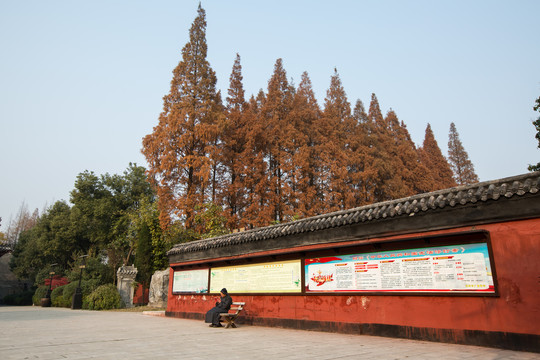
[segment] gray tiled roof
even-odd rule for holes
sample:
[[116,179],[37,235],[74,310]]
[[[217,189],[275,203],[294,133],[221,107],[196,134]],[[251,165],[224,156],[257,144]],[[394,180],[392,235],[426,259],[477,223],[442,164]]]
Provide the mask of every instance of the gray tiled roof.
[[255,229],[243,232],[230,234],[209,239],[177,244],[169,251],[167,255],[205,251],[210,249],[261,241],[268,239],[309,232],[313,232],[342,226],[372,222],[383,219],[399,218],[414,215],[418,213],[434,213],[448,207],[458,207],[483,202],[496,201],[538,193],[540,186],[540,172],[535,172],[518,176],[441,190],[400,199],[377,203],[356,208],[311,217],[292,222]]
[[137,273],[137,269],[133,266],[125,266],[125,265],[118,268],[117,273],[117,274],[122,275],[136,275]]
[[4,245],[0,244],[0,255],[7,253],[12,251],[12,248],[10,246],[6,245]]

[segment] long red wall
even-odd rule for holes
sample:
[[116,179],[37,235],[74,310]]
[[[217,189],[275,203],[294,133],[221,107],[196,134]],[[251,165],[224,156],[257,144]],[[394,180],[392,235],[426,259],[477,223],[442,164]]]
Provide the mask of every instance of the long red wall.
[[[481,226],[477,226],[475,230],[486,230],[490,233],[496,279],[499,297],[465,296],[432,296],[356,295],[352,294],[342,295],[236,295],[232,294],[233,300],[246,302],[245,317],[248,323],[300,327],[315,322],[334,324],[332,330],[353,329],[352,325],[359,324],[393,325],[407,332],[414,328],[433,333],[427,339],[467,343],[468,330],[476,331],[487,336],[496,332],[531,335],[534,342],[540,333],[540,219],[534,219]],[[171,268],[167,314],[174,316],[199,318],[215,304],[216,295],[172,295],[173,268]],[[462,228],[429,233],[430,235],[468,231],[472,228]],[[445,329],[444,333],[437,334],[438,330]],[[413,234],[417,236],[428,234]]]

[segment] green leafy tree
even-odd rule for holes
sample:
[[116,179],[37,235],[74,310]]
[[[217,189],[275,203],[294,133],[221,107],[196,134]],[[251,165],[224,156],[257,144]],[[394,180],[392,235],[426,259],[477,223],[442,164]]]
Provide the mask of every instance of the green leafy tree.
[[[63,201],[57,202],[47,209],[39,218],[34,226],[20,234],[10,265],[14,273],[21,279],[28,278],[40,283],[43,277],[47,277],[48,272],[47,265],[57,263],[56,272],[69,270],[81,254],[88,254],[108,262],[107,281],[114,281],[115,269],[122,263],[127,263],[136,244],[138,227],[133,226],[134,214],[139,212],[142,204],[153,204],[154,194],[146,178],[144,168],[131,164],[123,175],[106,175],[98,176],[91,172],[86,171],[78,175],[71,196],[73,208]],[[168,249],[159,243],[155,246],[161,246],[160,253],[164,254]],[[106,254],[106,259],[101,257],[102,252]],[[157,223],[156,215],[153,225]]]
[[20,279],[30,279],[31,282],[35,282],[36,277],[38,273],[45,265],[45,261],[41,255],[38,239],[38,230],[34,228],[29,230],[25,231],[20,234],[19,239],[12,253],[12,257],[10,261],[10,270]]
[[227,219],[223,214],[223,210],[220,206],[213,203],[209,203],[197,207],[198,212],[194,220],[195,227],[198,231],[198,238],[210,238],[226,234],[229,232],[226,227]]
[[[533,123],[537,132],[535,136],[538,142],[538,148],[540,148],[540,115]],[[529,165],[528,170],[531,171],[540,171],[540,162],[535,165]],[[535,107],[534,105],[533,110],[535,111],[539,111],[540,113],[540,97],[536,99]]]
[[43,257],[47,262],[59,264],[61,268],[66,268],[71,258],[73,251],[82,250],[79,246],[83,245],[78,242],[77,235],[73,228],[71,220],[71,210],[68,204],[62,201],[58,201],[49,209],[47,213],[43,215],[37,225],[37,229],[39,233],[38,242],[38,246]]
[[48,276],[50,264],[58,264],[54,270],[58,273],[68,268],[72,253],[80,249],[83,244],[78,242],[77,235],[71,222],[71,209],[64,201],[57,201],[40,217],[35,226],[28,230],[21,233],[18,241],[13,252],[13,256],[10,262],[10,267],[17,277],[24,279],[29,279],[38,285]]
[[[105,284],[113,282],[115,275],[113,272],[109,271],[109,267],[103,262],[103,258],[98,254],[92,252],[86,257],[84,259],[80,257],[81,252],[77,252],[73,254],[72,265],[70,271],[67,272],[67,277],[71,283],[77,283],[81,278],[82,273],[82,281],[95,280],[96,287]],[[83,260],[85,268],[81,272],[80,266],[83,265]]]
[[133,226],[133,214],[140,210],[140,204],[144,201],[153,201],[154,194],[146,177],[145,169],[131,163],[123,175],[112,175],[106,174],[99,177],[92,172],[86,171],[80,174],[75,183],[75,188],[71,193],[71,201],[73,205],[74,222],[77,226],[82,238],[88,240],[87,250],[107,252],[108,262],[113,271],[122,264],[127,265],[130,261],[131,255],[136,245],[137,238],[136,234],[137,228]]
[[112,193],[107,189],[103,175],[102,178],[90,171],[85,171],[77,175],[74,188],[71,192],[71,198],[70,200],[73,205],[73,213],[74,221],[85,238],[88,243],[88,247],[93,247],[98,249],[105,248],[107,244],[111,242],[111,233],[110,231],[117,216],[117,212],[115,208]]
[[165,231],[161,230],[159,219],[159,212],[156,201],[151,198],[145,198],[140,202],[138,210],[132,213],[132,223],[138,236],[138,241],[141,241],[141,232],[145,234],[143,238],[148,238],[150,245],[150,249],[146,250],[141,250],[138,243],[135,250],[137,254],[142,254],[147,257],[151,264],[151,273],[167,268],[168,262],[167,251],[176,243],[184,241],[181,234],[175,234],[178,229],[183,235],[186,231],[181,224],[175,225],[174,223]]

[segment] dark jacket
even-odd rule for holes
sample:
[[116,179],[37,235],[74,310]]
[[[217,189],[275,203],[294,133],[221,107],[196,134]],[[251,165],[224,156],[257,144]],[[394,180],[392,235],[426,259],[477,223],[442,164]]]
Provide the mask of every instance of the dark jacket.
[[222,297],[220,302],[216,302],[216,306],[207,312],[205,318],[205,323],[211,323],[217,326],[221,326],[219,319],[219,314],[221,313],[228,312],[233,302],[231,296],[227,295]]
[[220,302],[216,302],[216,307],[224,311],[224,312],[229,310],[233,302],[231,296],[227,295],[224,297],[222,297]]

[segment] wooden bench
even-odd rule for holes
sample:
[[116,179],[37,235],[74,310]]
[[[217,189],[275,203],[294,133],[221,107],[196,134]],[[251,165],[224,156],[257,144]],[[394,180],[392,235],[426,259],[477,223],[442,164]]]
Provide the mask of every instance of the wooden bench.
[[231,328],[229,327],[235,328],[237,327],[235,323],[235,321],[243,309],[245,305],[245,302],[233,302],[231,307],[227,313],[220,313],[220,317],[226,322],[226,324],[225,328]]

